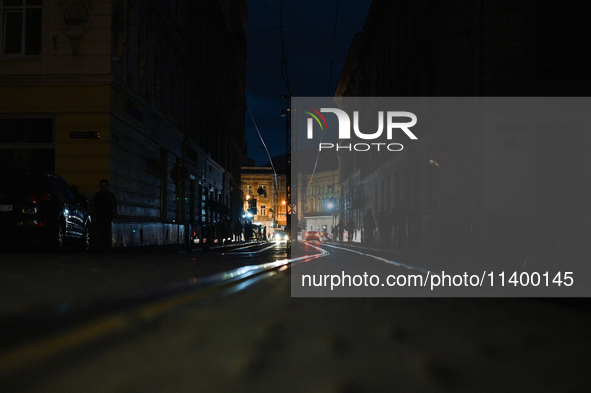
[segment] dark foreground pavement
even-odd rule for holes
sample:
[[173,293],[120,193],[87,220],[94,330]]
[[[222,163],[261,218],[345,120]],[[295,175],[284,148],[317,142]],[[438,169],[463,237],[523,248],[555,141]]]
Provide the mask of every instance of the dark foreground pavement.
[[[591,316],[586,300],[471,298],[292,298],[290,292],[290,268],[285,268],[253,283],[246,282],[233,288],[236,292],[183,302],[165,312],[157,313],[153,305],[142,309],[146,313],[153,312],[155,316],[144,322],[77,347],[4,379],[2,392],[331,392],[339,393],[360,392],[582,392],[591,390],[590,368]],[[115,321],[104,318],[95,325],[99,331]],[[65,337],[71,339],[79,330],[75,330]]]

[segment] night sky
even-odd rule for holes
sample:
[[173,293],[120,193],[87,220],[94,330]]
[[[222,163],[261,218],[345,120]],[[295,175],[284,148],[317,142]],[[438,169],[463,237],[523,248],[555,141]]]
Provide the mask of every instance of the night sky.
[[[251,118],[252,114],[271,156],[286,154],[286,120],[281,115],[282,109],[289,107],[290,101],[279,95],[306,96],[333,96],[345,60],[354,36],[362,30],[372,0],[330,0],[324,1],[300,0],[253,0],[248,2],[249,19],[246,31],[248,52],[247,67],[247,102],[251,113],[245,113],[246,135],[248,146],[248,155],[255,160],[257,166],[265,165],[269,159]],[[282,63],[282,50],[281,30],[283,30],[284,59]],[[281,29],[281,15],[283,15],[283,29]]]

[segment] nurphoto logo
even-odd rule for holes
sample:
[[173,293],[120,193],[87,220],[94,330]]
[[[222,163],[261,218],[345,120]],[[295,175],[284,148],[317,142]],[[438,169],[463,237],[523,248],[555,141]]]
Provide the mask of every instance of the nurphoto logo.
[[[409,129],[417,124],[417,117],[414,113],[405,111],[387,111],[384,115],[384,111],[378,111],[378,127],[377,131],[370,133],[365,133],[360,130],[359,123],[359,111],[353,111],[353,132],[356,137],[363,140],[374,140],[381,137],[385,127],[387,140],[393,140],[394,130],[399,129],[403,131],[411,140],[418,140],[417,136]],[[338,140],[344,140],[351,139],[351,121],[349,115],[343,110],[335,108],[320,108],[320,111],[306,106],[309,111],[304,112],[312,117],[307,118],[307,139],[314,139],[314,119],[321,130],[328,129],[328,124],[322,113],[332,113],[337,116],[338,124]],[[400,143],[364,143],[346,144],[342,145],[338,144],[321,142],[319,145],[319,150],[327,149],[364,151],[375,150],[380,151],[381,146],[390,151],[401,151],[404,146]]]

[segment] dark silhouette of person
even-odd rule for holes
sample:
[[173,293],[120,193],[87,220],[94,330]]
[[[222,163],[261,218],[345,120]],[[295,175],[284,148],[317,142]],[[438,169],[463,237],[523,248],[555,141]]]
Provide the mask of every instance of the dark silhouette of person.
[[375,219],[374,217],[371,209],[367,209],[363,220],[364,230],[364,239],[366,244],[373,244],[373,232],[376,226],[375,223]]
[[347,237],[348,243],[352,243],[355,233],[355,226],[353,221],[351,219],[347,224]]
[[416,249],[420,248],[421,240],[421,214],[419,210],[413,209],[408,216],[408,239],[407,244],[409,248]]
[[215,224],[210,222],[210,223],[207,224],[207,247],[215,245],[214,244],[214,242],[216,238],[216,229]]
[[405,247],[407,238],[406,237],[406,227],[408,214],[404,204],[401,203],[393,210],[392,217],[394,229],[394,233],[395,249],[399,250]]
[[93,227],[95,231],[96,247],[98,251],[105,252],[110,250],[112,243],[112,220],[117,216],[117,201],[114,194],[109,189],[109,183],[107,179],[103,179],[99,181],[100,189],[94,196],[92,203],[92,211]]
[[338,238],[339,242],[343,242],[344,231],[345,229],[345,225],[341,220],[338,225]]
[[392,233],[392,226],[393,226],[391,214],[387,210],[383,210],[385,211],[381,212],[378,221],[378,228],[380,236],[380,241],[382,246],[389,246],[390,240]]
[[237,243],[238,242],[242,240],[241,236],[242,237],[243,226],[241,222],[239,220],[235,220],[234,225],[234,239]]
[[71,185],[70,188],[75,198],[75,202],[82,207],[86,209],[88,209],[88,202],[87,198],[83,195],[79,193],[79,188],[75,185]]
[[244,233],[245,241],[249,242],[252,238],[252,225],[249,221],[244,224]]
[[229,219],[226,217],[222,220],[221,225],[221,235],[223,239],[222,243],[225,244],[230,241],[231,236],[230,229],[230,223]]

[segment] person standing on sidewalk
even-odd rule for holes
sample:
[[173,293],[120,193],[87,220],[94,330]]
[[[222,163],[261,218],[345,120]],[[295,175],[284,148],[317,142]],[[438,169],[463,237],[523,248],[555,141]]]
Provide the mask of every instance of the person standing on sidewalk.
[[73,194],[74,194],[75,200],[79,205],[85,209],[88,209],[88,201],[86,197],[79,193],[79,190],[77,185],[71,185],[70,188]]
[[371,209],[367,209],[363,220],[364,230],[364,242],[367,244],[373,244],[373,233],[376,226],[375,223],[375,219],[374,217]]
[[386,209],[380,213],[378,221],[378,229],[380,238],[381,246],[388,247],[390,243],[390,239],[392,234],[392,227],[393,225],[391,215]]
[[404,203],[401,202],[393,211],[392,214],[394,234],[394,245],[396,250],[401,250],[405,248],[407,239],[406,232],[407,217],[408,215]]
[[355,225],[351,218],[347,224],[347,237],[348,243],[352,243],[355,235]]
[[234,241],[237,242],[241,241],[242,239],[243,226],[240,220],[236,219],[234,222],[233,231],[234,237]]
[[344,231],[345,229],[345,225],[341,220],[338,225],[338,238],[339,242],[343,242]]
[[94,195],[92,202],[92,214],[94,234],[96,241],[96,247],[97,251],[106,252],[110,250],[112,243],[112,220],[117,216],[117,201],[114,194],[109,189],[109,182],[106,178],[99,181],[100,190]]

